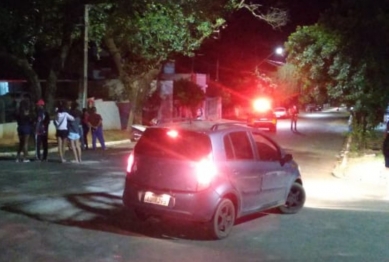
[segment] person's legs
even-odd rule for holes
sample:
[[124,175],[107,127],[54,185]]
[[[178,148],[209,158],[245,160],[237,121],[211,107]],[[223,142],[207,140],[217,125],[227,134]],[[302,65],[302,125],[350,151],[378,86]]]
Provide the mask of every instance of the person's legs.
[[78,139],[74,141],[75,143],[74,148],[75,146],[77,158],[78,163],[79,162],[83,161],[82,160],[81,156],[82,154],[82,150],[80,144],[80,140]]
[[100,128],[97,128],[96,133],[97,133],[96,135],[98,139],[102,149],[104,150],[106,149],[104,137],[102,127],[98,127]]
[[21,153],[23,150],[24,140],[24,136],[20,134],[18,135],[19,141],[17,153],[17,157],[16,160],[18,163],[21,159],[20,158]]
[[59,136],[57,138],[58,146],[58,150],[60,157],[62,163],[66,162],[65,157],[64,159],[64,154],[66,147],[66,142],[67,142],[63,137]]
[[24,161],[27,161],[28,155],[28,149],[29,135],[24,135],[23,138],[24,136],[23,141],[23,155]]
[[43,141],[42,140],[42,136],[40,135],[35,135],[35,142],[36,146],[35,144],[36,152],[36,159],[41,160],[41,146]]
[[68,141],[67,137],[62,137],[62,150],[61,148],[62,152],[63,159],[64,161],[62,162],[66,162],[65,156],[66,150],[67,145],[69,145],[69,139]]
[[74,161],[77,162],[79,162],[78,159],[76,147],[76,143],[75,140],[71,139],[69,139],[73,153],[74,157]]
[[41,160],[45,161],[47,160],[48,150],[48,136],[46,133],[45,135],[41,135],[41,141],[43,149],[43,158]]
[[80,135],[79,143],[82,149],[85,149],[84,135],[82,134],[84,134],[83,129],[83,127],[80,123],[79,128],[79,137]]
[[62,142],[63,142],[61,137],[59,136],[57,136],[57,139],[58,151],[61,161],[63,160],[62,147]]
[[293,123],[293,130],[296,131],[297,131],[297,118],[294,118]]
[[92,149],[95,150],[96,148],[96,142],[97,134],[97,130],[91,130],[92,134]]
[[89,127],[87,125],[83,125],[83,138],[84,148],[87,149],[88,149],[88,139]]

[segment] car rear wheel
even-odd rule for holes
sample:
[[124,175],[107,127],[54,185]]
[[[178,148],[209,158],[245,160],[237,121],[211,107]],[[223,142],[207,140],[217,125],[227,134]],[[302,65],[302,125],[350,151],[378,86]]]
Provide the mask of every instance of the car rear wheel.
[[216,208],[215,213],[210,223],[209,227],[211,235],[212,238],[217,239],[222,239],[228,236],[232,229],[234,225],[235,221],[235,207],[231,200],[227,199],[223,199]]
[[285,204],[279,207],[279,209],[282,213],[287,214],[293,214],[298,212],[303,206],[305,202],[306,196],[303,186],[298,183],[294,183],[291,188],[286,200]]

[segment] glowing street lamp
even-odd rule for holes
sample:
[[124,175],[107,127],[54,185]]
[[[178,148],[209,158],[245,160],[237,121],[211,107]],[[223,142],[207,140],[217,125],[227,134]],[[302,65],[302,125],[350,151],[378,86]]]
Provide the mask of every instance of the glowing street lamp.
[[268,62],[270,57],[274,55],[275,54],[279,56],[283,56],[284,52],[284,49],[282,47],[278,47],[266,57],[259,63],[258,63],[257,67],[258,67],[264,63],[264,62]]
[[278,55],[282,56],[284,53],[284,49],[282,47],[278,47],[275,49],[275,53]]

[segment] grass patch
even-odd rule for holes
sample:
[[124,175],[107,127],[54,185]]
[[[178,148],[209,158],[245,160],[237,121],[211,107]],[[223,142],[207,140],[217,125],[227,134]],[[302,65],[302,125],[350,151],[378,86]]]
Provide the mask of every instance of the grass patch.
[[364,138],[360,133],[354,132],[351,134],[352,138],[350,146],[350,150],[349,155],[351,157],[357,157],[367,155],[371,155],[373,154],[378,156],[382,156],[382,144],[384,140],[384,134],[382,130],[375,130],[368,132]]

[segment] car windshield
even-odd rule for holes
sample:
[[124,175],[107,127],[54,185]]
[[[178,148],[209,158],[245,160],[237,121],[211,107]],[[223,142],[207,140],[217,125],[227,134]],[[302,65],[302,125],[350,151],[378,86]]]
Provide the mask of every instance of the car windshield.
[[174,159],[198,160],[211,153],[211,143],[209,138],[204,134],[192,131],[184,130],[173,131],[167,128],[148,128],[141,137],[136,146],[134,151],[136,155],[143,155],[159,157],[164,157]]

